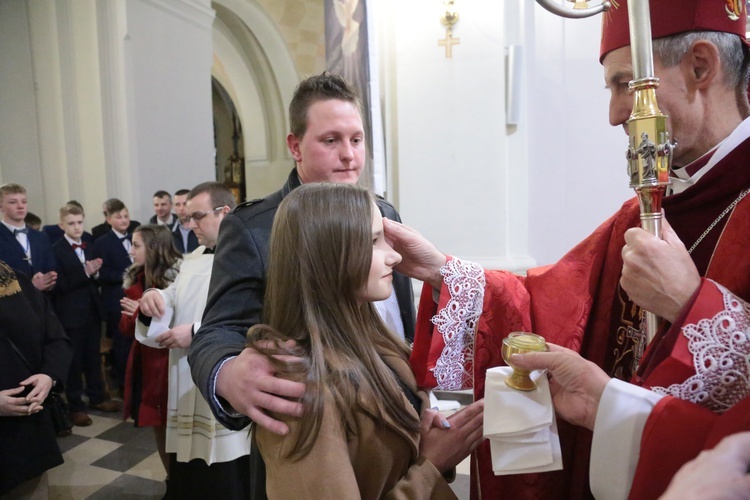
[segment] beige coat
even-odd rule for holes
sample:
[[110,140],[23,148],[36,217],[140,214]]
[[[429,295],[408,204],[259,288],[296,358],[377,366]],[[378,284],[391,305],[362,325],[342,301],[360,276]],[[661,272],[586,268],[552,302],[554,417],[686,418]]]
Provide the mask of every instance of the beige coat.
[[[448,484],[432,463],[419,456],[419,436],[411,435],[388,419],[382,422],[377,421],[368,402],[360,399],[359,410],[355,415],[355,433],[348,436],[330,393],[326,393],[322,425],[317,439],[310,453],[298,461],[285,458],[292,445],[291,440],[273,434],[260,428],[256,430],[256,438],[267,468],[267,492],[269,499],[305,498],[310,499],[376,499],[380,498],[399,499],[452,499],[456,498]],[[382,357],[394,371],[423,401],[422,408],[429,405],[426,393],[417,391],[415,378],[407,361],[396,354]],[[297,419],[285,419],[290,426],[290,435],[294,435]],[[408,399],[404,396],[404,406],[414,411]]]

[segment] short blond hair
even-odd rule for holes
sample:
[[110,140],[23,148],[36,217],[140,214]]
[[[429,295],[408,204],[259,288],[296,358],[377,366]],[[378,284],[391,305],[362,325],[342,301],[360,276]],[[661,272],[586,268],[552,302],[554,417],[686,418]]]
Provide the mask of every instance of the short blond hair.
[[84,212],[82,208],[76,205],[72,204],[67,204],[60,208],[59,213],[61,223],[65,216],[72,215],[79,215],[84,216]]
[[27,192],[25,188],[21,185],[16,183],[8,183],[0,185],[0,202],[6,194],[26,194]]

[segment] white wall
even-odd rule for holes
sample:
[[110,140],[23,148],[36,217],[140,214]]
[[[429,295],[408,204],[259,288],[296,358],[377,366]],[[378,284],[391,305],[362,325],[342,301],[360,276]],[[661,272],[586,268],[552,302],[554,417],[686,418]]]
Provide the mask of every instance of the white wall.
[[601,16],[577,20],[561,19],[534,4],[527,22],[530,34],[527,38],[534,55],[528,66],[527,120],[530,124],[529,151],[530,204],[529,211],[529,250],[540,265],[552,263],[589,234],[634,194],[628,187],[625,157],[627,138],[621,128],[614,128],[608,125],[609,92],[605,88],[602,68],[598,61]]
[[2,182],[19,182],[28,188],[31,210],[42,216],[46,223],[55,223],[60,205],[74,197],[88,209],[88,227],[98,223],[101,202],[110,197],[121,197],[130,208],[132,216],[143,221],[152,215],[151,194],[158,189],[174,190],[214,178],[210,72],[212,61],[210,0],[61,0],[54,2],[14,1],[0,3],[0,110],[0,165]]
[[133,211],[144,223],[153,213],[151,206],[153,192],[162,189],[173,192],[181,188],[190,188],[201,182],[215,180],[210,70],[213,62],[211,25],[214,15],[208,6],[192,5],[187,1],[177,10],[171,10],[174,4],[165,0],[130,1],[127,4],[127,35],[122,42],[125,52],[125,75],[128,103],[128,123],[132,132],[131,169]]
[[[441,2],[417,0],[407,2],[377,2],[383,73],[384,108],[391,194],[406,223],[418,229],[444,252],[477,261],[488,267],[522,270],[532,265],[554,262],[615,210],[630,195],[623,158],[626,140],[622,132],[607,126],[607,99],[598,54],[600,18],[567,21],[553,16],[529,0],[456,0],[460,18],[453,31],[461,43],[453,48],[453,58],[447,60],[437,43],[446,33],[439,21]],[[520,123],[516,126],[506,127],[506,51],[510,44],[521,45],[527,57],[523,69]]]

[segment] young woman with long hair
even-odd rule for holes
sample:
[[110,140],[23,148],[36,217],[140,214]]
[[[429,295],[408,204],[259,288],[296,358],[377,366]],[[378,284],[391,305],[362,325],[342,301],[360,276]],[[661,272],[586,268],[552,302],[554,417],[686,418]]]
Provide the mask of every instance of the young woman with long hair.
[[[139,311],[139,301],[144,291],[150,288],[165,289],[175,278],[178,272],[182,256],[174,246],[172,234],[168,227],[159,225],[145,225],[137,227],[133,234],[130,253],[134,263],[125,271],[123,285],[125,296],[121,301],[122,313],[119,326],[122,334],[132,338],[135,333],[135,324]],[[159,349],[142,345],[134,339],[127,365],[124,401],[124,419],[132,416],[137,427],[149,426],[153,427],[159,455],[168,474],[168,459],[165,451],[168,386],[168,369],[169,349]]]
[[417,386],[408,362],[409,347],[386,327],[371,302],[386,299],[391,293],[392,269],[402,258],[384,240],[382,217],[371,195],[364,189],[344,184],[307,184],[291,192],[281,204],[275,218],[270,243],[268,279],[264,305],[264,324],[254,326],[248,333],[248,345],[269,357],[281,376],[304,382],[307,388],[303,400],[305,411],[300,419],[275,414],[290,426],[290,436],[279,436],[259,427],[253,431],[267,468],[266,483],[268,498],[378,498],[389,496],[412,498],[453,498],[453,494],[443,475],[471,452],[482,438],[482,402],[465,411],[463,419],[445,421],[433,410],[427,410],[428,398]]

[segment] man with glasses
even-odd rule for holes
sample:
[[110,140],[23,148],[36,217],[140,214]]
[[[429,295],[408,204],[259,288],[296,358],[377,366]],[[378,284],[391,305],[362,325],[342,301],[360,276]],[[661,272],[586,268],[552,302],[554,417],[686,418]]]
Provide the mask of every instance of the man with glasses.
[[167,307],[174,310],[171,328],[156,338],[162,347],[169,348],[169,386],[166,447],[170,462],[167,498],[244,498],[249,490],[248,478],[250,442],[248,433],[243,431],[229,431],[215,420],[208,405],[193,383],[187,360],[187,353],[195,331],[199,328],[207,297],[215,249],[222,220],[237,205],[231,191],[221,183],[205,182],[192,189],[186,196],[185,218],[201,246],[185,256],[176,280],[165,290],[147,289],[141,300],[137,330],[145,336],[152,317],[161,318]]

